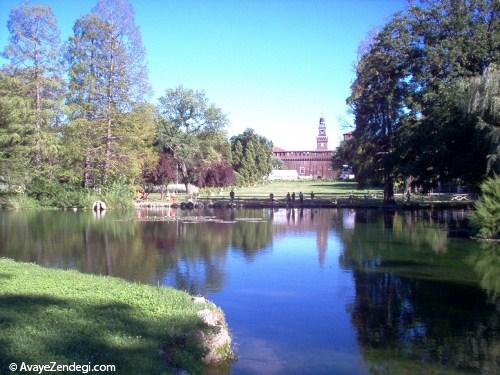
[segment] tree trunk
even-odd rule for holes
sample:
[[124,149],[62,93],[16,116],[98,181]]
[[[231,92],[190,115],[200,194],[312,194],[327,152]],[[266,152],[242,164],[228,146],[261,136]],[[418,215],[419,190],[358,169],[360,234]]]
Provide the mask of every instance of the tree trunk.
[[[110,164],[111,154],[111,149],[112,125],[112,121],[109,113],[109,117],[107,120],[107,132],[106,139],[105,156],[104,167],[103,180],[103,184],[106,185],[108,181]],[[108,108],[110,108],[110,105],[108,105]]]
[[405,185],[405,189],[404,194],[408,194],[408,192],[412,193],[412,187],[411,185],[414,180],[413,176],[409,176],[406,178]]
[[107,90],[107,116],[106,114],[107,126],[106,138],[105,151],[104,168],[103,175],[103,184],[106,185],[108,181],[109,176],[109,172],[111,161],[112,132],[112,118],[111,114],[112,110],[112,93],[113,85],[114,63],[114,57],[113,53],[114,45],[114,40],[112,40],[110,48],[110,63],[108,75]]
[[41,118],[40,120],[41,115],[41,111],[40,80],[40,75],[36,66],[35,69],[34,77],[35,85],[35,135],[36,133],[35,142],[35,149],[34,162],[35,166],[40,166],[42,161],[41,148]]
[[90,150],[87,147],[86,154],[84,163],[84,167],[83,180],[82,187],[87,188],[91,187],[92,185],[92,178],[90,170],[91,166]]
[[86,125],[86,140],[87,146],[85,152],[84,170],[83,177],[83,181],[82,185],[84,188],[88,188],[92,186],[92,176],[91,172],[92,160],[91,156],[92,148],[92,133],[93,133],[91,129],[94,125],[94,121],[96,117],[96,110],[93,104],[94,98],[94,92],[93,92],[95,77],[94,53],[92,50],[91,54],[90,75],[89,89],[89,93],[87,102],[89,106],[90,110],[86,113],[87,124]]
[[388,174],[385,174],[384,179],[384,203],[387,204],[393,204],[395,203],[394,198],[394,190],[393,179],[392,175]]

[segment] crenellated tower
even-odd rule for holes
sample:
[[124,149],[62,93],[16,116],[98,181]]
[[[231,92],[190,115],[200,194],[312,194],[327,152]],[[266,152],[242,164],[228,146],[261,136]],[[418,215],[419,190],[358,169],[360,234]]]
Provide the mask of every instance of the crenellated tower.
[[325,120],[322,116],[319,121],[319,132],[317,138],[316,136],[317,142],[317,151],[324,151],[328,150],[328,138],[326,134],[326,129]]

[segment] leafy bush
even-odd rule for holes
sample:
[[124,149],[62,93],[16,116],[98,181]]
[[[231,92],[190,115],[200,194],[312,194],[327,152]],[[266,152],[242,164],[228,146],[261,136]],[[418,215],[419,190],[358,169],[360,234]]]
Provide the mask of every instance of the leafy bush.
[[479,230],[478,235],[483,238],[500,238],[500,177],[496,177],[488,179],[481,184],[481,196],[475,204],[475,210],[471,215],[472,222]]
[[133,202],[134,191],[135,191],[134,187],[120,182],[116,182],[108,187],[104,188],[99,196],[100,199],[103,200],[110,209],[118,209],[125,210],[130,209],[134,207]]
[[73,185],[63,184],[57,181],[51,180],[44,178],[35,178],[28,187],[28,194],[39,202],[41,206],[50,207],[66,208],[71,207],[89,207],[88,201],[94,196],[93,192],[87,189],[82,189]]
[[13,195],[9,195],[6,199],[6,206],[7,208],[16,209],[30,209],[37,208],[40,206],[37,200],[25,194],[15,194]]

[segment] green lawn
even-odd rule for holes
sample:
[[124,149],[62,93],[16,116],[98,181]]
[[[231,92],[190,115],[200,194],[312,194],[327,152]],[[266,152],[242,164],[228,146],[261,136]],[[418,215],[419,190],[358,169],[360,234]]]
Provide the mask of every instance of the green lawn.
[[193,338],[201,323],[195,313],[205,306],[194,304],[187,293],[168,288],[160,288],[132,283],[116,278],[82,274],[78,272],[48,269],[32,264],[19,263],[5,259],[0,259],[0,374],[9,373],[8,367],[10,363],[44,364],[54,360],[63,365],[75,362],[79,364],[111,364],[116,366],[116,374],[139,375],[170,374],[166,363],[186,369],[191,373],[197,373],[202,367],[201,360],[202,352]]
[[[305,199],[309,199],[311,192],[314,192],[315,196],[319,198],[323,197],[346,196],[351,194],[356,195],[376,194],[378,195],[382,194],[382,190],[378,189],[372,189],[358,190],[356,182],[338,182],[315,180],[305,180],[303,181],[279,181],[262,184],[250,187],[243,187],[234,189],[237,198],[268,198],[270,193],[273,193],[276,199],[280,199],[285,198],[287,192],[295,192],[298,200],[298,195],[301,191],[305,194]],[[222,193],[228,196],[230,189],[226,188]],[[216,196],[220,194],[218,189],[212,189]],[[203,191],[201,196],[205,196],[210,193]]]
[[[379,188],[358,189],[357,182],[352,182],[309,180],[300,181],[282,181],[270,182],[247,187],[234,187],[236,203],[260,203],[264,204],[269,201],[270,194],[273,193],[276,201],[284,203],[288,192],[296,194],[296,200],[299,200],[299,192],[303,192],[306,205],[311,204],[326,204],[353,205],[357,207],[378,207],[383,205],[383,189]],[[471,205],[476,197],[469,195],[467,199],[457,200],[456,194],[412,194],[408,203],[405,194],[395,193],[395,199],[397,204],[402,207],[413,207],[428,208],[432,206],[447,208],[461,208]],[[229,201],[230,186],[225,188],[206,188],[200,190],[199,198],[214,201]],[[149,201],[160,201],[160,193],[149,194]],[[177,202],[181,202],[191,197],[177,194]],[[314,203],[310,199],[310,192],[314,192]]]

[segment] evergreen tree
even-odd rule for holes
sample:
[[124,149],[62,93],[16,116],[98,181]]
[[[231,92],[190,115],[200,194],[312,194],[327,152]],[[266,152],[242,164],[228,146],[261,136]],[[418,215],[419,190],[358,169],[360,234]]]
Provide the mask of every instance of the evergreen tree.
[[262,181],[264,177],[268,176],[272,169],[272,142],[268,140],[264,137],[259,135],[252,129],[247,129],[242,134],[231,137],[232,164],[239,177],[239,184],[247,184]]
[[500,176],[496,177],[487,179],[481,185],[481,195],[479,199],[475,204],[475,210],[471,216],[473,222],[479,230],[479,236],[485,238],[500,238]]
[[15,78],[0,72],[0,180],[10,185],[16,184],[21,185],[25,183],[25,179],[32,171],[30,165],[30,153],[34,145],[33,137],[34,131],[34,126],[32,117],[33,113],[30,108],[32,101],[25,98],[23,85]]
[[33,112],[33,133],[34,145],[31,151],[33,163],[41,172],[42,163],[55,164],[55,158],[54,153],[57,140],[58,125],[60,124],[62,84],[61,67],[58,59],[60,51],[59,34],[55,18],[50,7],[24,4],[11,10],[7,25],[9,32],[9,41],[2,55],[11,63],[4,69],[11,75],[16,77],[23,85],[23,91],[22,95],[32,103],[30,107]]
[[[140,175],[140,171],[134,166],[141,163],[151,154],[139,150],[139,145],[144,145],[144,135],[152,136],[153,122],[151,109],[143,104],[148,90],[144,53],[139,31],[134,22],[134,13],[132,7],[124,0],[99,0],[92,13],[79,19],[73,29],[73,34],[68,43],[67,58],[70,68],[70,91],[68,97],[72,122],[67,132],[68,137],[76,142],[81,142],[74,162],[81,165],[82,185],[87,186],[96,184],[105,185],[118,178],[126,177],[132,180]],[[145,118],[138,117],[141,113]]]

